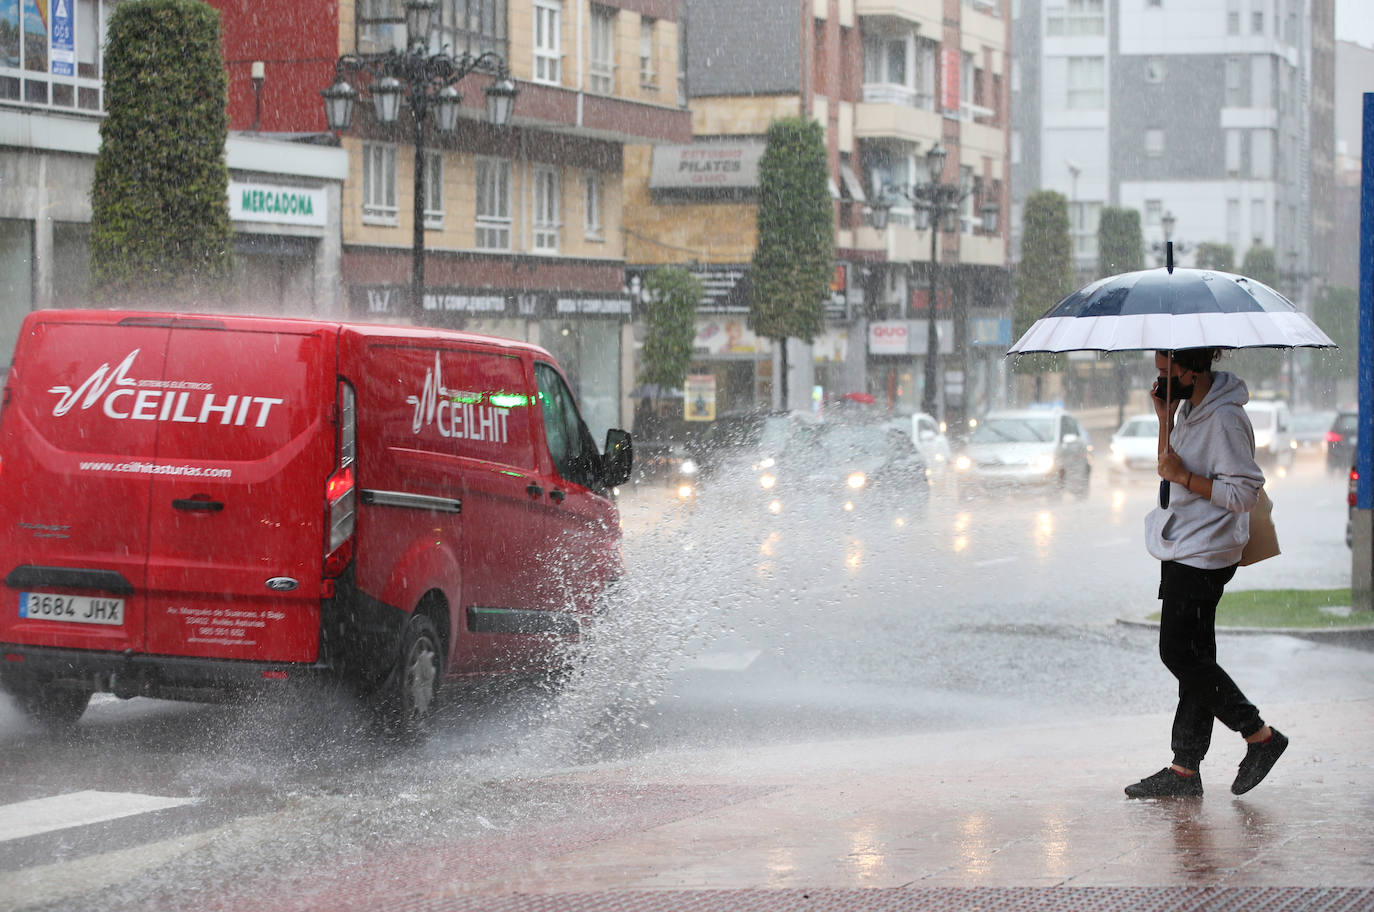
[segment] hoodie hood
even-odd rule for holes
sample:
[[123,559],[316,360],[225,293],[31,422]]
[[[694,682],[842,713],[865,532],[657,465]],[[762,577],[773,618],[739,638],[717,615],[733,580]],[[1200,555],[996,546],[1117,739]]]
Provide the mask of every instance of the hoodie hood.
[[1248,389],[1244,381],[1234,374],[1226,371],[1218,371],[1213,374],[1212,387],[1202,402],[1194,408],[1191,402],[1183,404],[1180,410],[1180,423],[1199,423],[1206,420],[1221,407],[1228,405],[1243,406],[1249,400]]

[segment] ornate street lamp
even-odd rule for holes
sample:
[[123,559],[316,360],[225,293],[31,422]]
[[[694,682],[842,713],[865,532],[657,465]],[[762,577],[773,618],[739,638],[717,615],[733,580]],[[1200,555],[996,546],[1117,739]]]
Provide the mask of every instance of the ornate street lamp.
[[[879,231],[886,227],[890,205],[886,200],[891,197],[906,198],[915,208],[918,229],[929,229],[931,239],[927,333],[927,349],[924,367],[924,385],[921,409],[932,415],[936,414],[936,390],[939,347],[935,310],[938,288],[938,242],[940,230],[949,217],[958,212],[960,204],[974,191],[971,184],[946,184],[942,177],[948,153],[938,142],[926,154],[929,178],[928,182],[911,185],[888,185],[883,188],[878,200],[870,206],[870,221]],[[983,232],[996,233],[1000,208],[994,200],[987,200],[981,208]]]
[[427,120],[432,111],[436,128],[445,135],[457,130],[462,98],[455,85],[474,72],[494,77],[484,90],[487,121],[496,126],[508,125],[518,90],[501,55],[489,51],[475,56],[468,54],[428,53],[428,36],[437,0],[405,0],[407,47],[404,52],[393,50],[379,54],[344,54],[336,60],[336,80],[320,93],[324,101],[327,124],[330,131],[346,131],[351,127],[354,105],[362,93],[345,79],[345,73],[358,80],[358,74],[368,74],[362,85],[372,100],[376,121],[387,126],[397,123],[403,99],[409,105],[413,121],[415,158],[413,190],[412,304],[415,315],[423,311],[424,273],[425,145]]

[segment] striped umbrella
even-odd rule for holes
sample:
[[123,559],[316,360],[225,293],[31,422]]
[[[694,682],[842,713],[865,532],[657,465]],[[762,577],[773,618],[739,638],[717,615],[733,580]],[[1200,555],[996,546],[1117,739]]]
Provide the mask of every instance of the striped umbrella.
[[1334,342],[1287,298],[1263,283],[1238,275],[1212,270],[1176,268],[1160,268],[1116,275],[1095,281],[1065,298],[1039,318],[1009,350],[1008,356],[1036,352],[1160,350],[1171,351],[1193,348],[1335,348]]

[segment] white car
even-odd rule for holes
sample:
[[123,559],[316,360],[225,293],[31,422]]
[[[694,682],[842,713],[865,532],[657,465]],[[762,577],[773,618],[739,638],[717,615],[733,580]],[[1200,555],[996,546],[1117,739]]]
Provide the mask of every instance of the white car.
[[1126,477],[1133,476],[1157,478],[1159,431],[1158,419],[1152,412],[1128,417],[1111,438],[1108,463],[1109,475],[1113,477]]
[[1253,428],[1257,461],[1262,465],[1291,465],[1296,455],[1297,443],[1292,434],[1289,411],[1285,401],[1274,399],[1252,399],[1243,406],[1250,418]]
[[937,420],[927,413],[918,412],[906,417],[896,417],[885,422],[884,426],[896,430],[900,430],[910,436],[925,465],[933,471],[942,470],[950,464],[952,457],[950,442]]
[[984,490],[1038,487],[1052,492],[1071,491],[1080,499],[1088,497],[1092,460],[1092,448],[1089,436],[1075,417],[1059,408],[1033,408],[1028,410],[991,412],[981,419],[969,439],[966,449],[955,461],[960,495],[965,496]]

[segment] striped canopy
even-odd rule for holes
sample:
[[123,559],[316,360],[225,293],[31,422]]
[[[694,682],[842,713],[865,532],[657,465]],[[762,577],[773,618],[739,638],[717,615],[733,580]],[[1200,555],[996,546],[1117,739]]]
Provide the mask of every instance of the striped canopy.
[[1088,285],[1053,306],[1008,350],[1007,355],[1037,352],[1158,350],[1165,351],[1210,347],[1229,349],[1264,347],[1336,347],[1330,338],[1288,299],[1265,284],[1242,276],[1211,270],[1175,268],[1160,268],[1109,276]]

